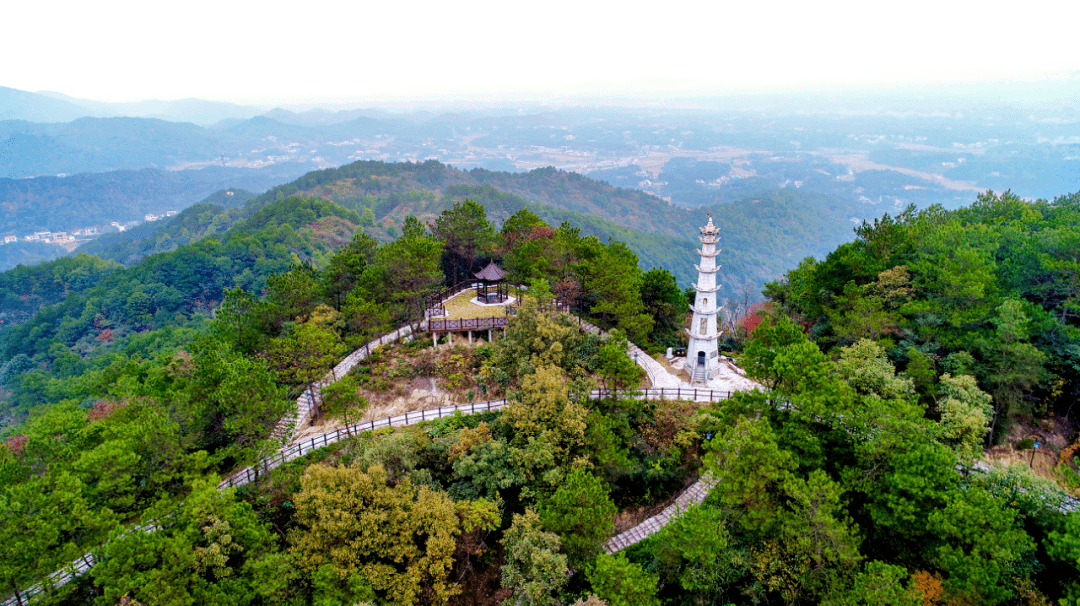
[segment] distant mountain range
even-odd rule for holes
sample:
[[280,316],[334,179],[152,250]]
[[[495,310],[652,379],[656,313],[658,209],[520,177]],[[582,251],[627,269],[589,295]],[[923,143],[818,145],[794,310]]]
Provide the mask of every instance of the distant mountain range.
[[[780,242],[756,264],[747,260],[745,275],[760,279],[792,266],[801,256],[825,251],[849,236],[852,225],[913,205],[955,208],[971,202],[980,191],[1010,189],[1021,196],[1050,198],[1080,190],[1080,113],[1068,82],[1024,105],[1025,88],[1007,90],[1003,101],[958,90],[949,98],[827,95],[734,98],[714,106],[705,101],[693,109],[602,107],[493,108],[445,113],[397,113],[376,109],[290,111],[194,100],[111,104],[81,100],[59,94],[0,89],[0,132],[0,231],[63,230],[188,206],[223,188],[240,187],[256,193],[317,171],[275,191],[327,198],[359,211],[370,207],[381,223],[397,224],[407,211],[430,217],[461,196],[478,196],[514,208],[526,203],[552,209],[545,219],[558,220],[579,212],[600,236],[621,238],[618,229],[684,240],[697,223],[678,219],[687,207],[740,216],[740,232],[763,234],[775,230]],[[390,182],[376,169],[361,181],[331,178],[335,166],[424,166],[433,159],[442,170],[403,171]],[[661,245],[638,249],[647,262],[662,263]],[[125,263],[157,245],[117,253]],[[779,214],[746,211],[747,205],[784,210]],[[797,242],[798,238],[820,238],[817,247]],[[26,255],[40,259],[43,251],[27,249]]]
[[247,192],[223,200],[219,192],[204,203],[193,206],[164,222],[142,225],[127,233],[107,235],[75,250],[131,266],[150,254],[169,251],[223,231],[276,201],[292,196],[328,199],[349,210],[372,218],[363,229],[382,242],[396,238],[406,217],[412,215],[429,224],[443,211],[468,198],[483,205],[496,227],[514,213],[526,207],[553,227],[565,222],[602,241],[623,241],[636,253],[643,268],[662,267],[672,271],[684,287],[697,277],[694,268],[697,230],[710,212],[722,230],[723,266],[719,279],[722,296],[736,296],[749,281],[752,294],[762,282],[775,278],[806,256],[822,255],[851,236],[851,224],[839,219],[849,210],[822,195],[789,188],[765,193],[732,203],[694,209],[681,208],[640,191],[616,187],[564,171],[540,169],[526,173],[508,173],[476,169],[464,171],[433,161],[420,164],[361,161],[338,168],[311,172],[290,183],[273,188],[239,208],[224,208],[238,203]]
[[207,125],[230,119],[247,119],[265,112],[269,108],[193,99],[170,101],[145,101],[130,103],[109,103],[75,98],[61,93],[43,91],[35,93],[0,87],[0,120],[20,120],[45,123],[66,122],[85,117],[129,117],[150,118]]

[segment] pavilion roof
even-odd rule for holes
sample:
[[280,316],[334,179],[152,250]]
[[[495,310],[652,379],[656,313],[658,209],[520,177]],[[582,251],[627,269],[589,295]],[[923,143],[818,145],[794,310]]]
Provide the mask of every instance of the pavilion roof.
[[508,272],[491,261],[483,270],[474,274],[476,278],[483,280],[495,282],[501,280]]

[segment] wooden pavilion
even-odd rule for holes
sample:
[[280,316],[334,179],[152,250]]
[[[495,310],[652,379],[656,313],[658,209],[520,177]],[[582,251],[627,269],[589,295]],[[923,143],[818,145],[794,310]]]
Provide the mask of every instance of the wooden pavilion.
[[497,304],[504,303],[508,298],[508,288],[503,279],[508,272],[491,261],[484,269],[473,275],[480,281],[476,285],[477,302],[487,304]]

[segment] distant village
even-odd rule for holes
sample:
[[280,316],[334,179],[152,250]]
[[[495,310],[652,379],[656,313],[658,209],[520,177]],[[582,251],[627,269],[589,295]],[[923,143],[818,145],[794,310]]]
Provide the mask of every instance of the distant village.
[[[73,244],[77,239],[90,239],[102,233],[98,226],[79,228],[69,232],[37,232],[20,237],[16,235],[4,235],[2,244],[16,243],[20,240],[27,241],[33,241],[63,245]],[[143,221],[132,221],[125,223],[114,221],[109,225],[119,233],[143,222],[152,222],[178,214],[177,210],[168,210],[161,214],[146,214]]]

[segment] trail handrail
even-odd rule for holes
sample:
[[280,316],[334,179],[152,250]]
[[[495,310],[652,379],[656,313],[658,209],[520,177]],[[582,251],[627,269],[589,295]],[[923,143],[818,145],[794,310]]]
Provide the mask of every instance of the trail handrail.
[[[294,445],[286,446],[273,455],[264,458],[254,465],[243,469],[218,485],[220,489],[240,486],[257,480],[260,473],[266,473],[283,464],[318,449],[340,441],[344,430],[346,438],[350,433],[412,424],[453,415],[458,412],[470,414],[500,409],[508,403],[506,399],[479,402],[473,402],[456,406],[402,414],[370,422],[357,424],[320,435]],[[322,386],[334,382],[371,353],[371,349],[412,336],[412,327],[406,324],[352,352],[328,373],[300,395],[295,412],[282,418],[274,428],[273,435],[293,437],[298,426],[310,418],[313,405],[312,392],[318,392]],[[690,399],[696,401],[716,401],[730,397],[732,392],[689,388],[649,388],[622,391],[622,396],[643,399],[659,398]],[[89,570],[95,562],[92,553],[88,553],[47,577],[49,587],[61,586]],[[0,602],[0,606],[21,606],[46,588],[39,583]],[[472,281],[465,281],[443,291],[440,296],[457,289],[451,296],[471,287]],[[589,393],[589,399],[600,399],[614,395],[614,391],[599,389]],[[600,329],[579,318],[579,325],[592,332],[603,334]],[[631,343],[630,353],[644,353]],[[426,321],[419,326],[422,331],[429,326]]]
[[[404,413],[371,421],[358,423],[315,436],[284,448],[249,467],[242,469],[219,484],[219,489],[239,486],[257,481],[260,476],[286,463],[360,432],[390,427],[406,426],[454,415],[458,413],[471,414],[501,409],[510,402],[504,399],[473,402],[450,407],[443,407]],[[588,395],[589,400],[601,400],[615,395],[642,400],[658,399],[663,400],[669,399],[713,402],[731,398],[732,392],[689,388],[645,388],[647,389],[617,391],[602,389],[593,390]]]

